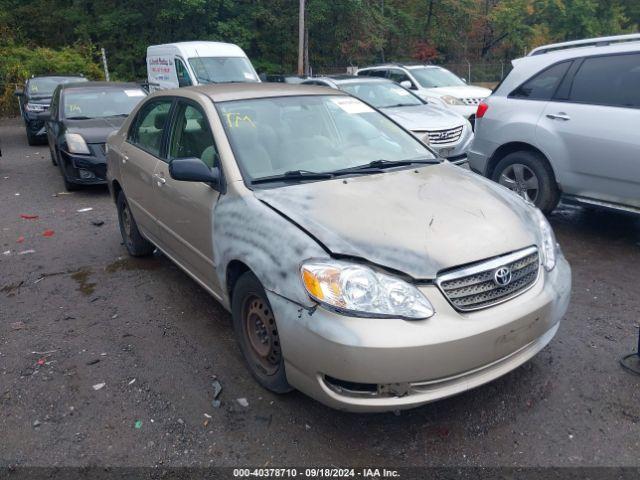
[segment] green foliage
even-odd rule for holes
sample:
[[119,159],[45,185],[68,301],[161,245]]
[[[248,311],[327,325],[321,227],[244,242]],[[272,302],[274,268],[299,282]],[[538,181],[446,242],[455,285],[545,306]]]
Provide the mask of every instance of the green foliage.
[[[309,58],[314,71],[337,71],[337,67],[383,61],[419,59],[434,59],[441,62],[498,62],[511,59],[542,43],[638,30],[640,23],[640,0],[306,0]],[[191,40],[216,40],[237,43],[244,49],[260,73],[294,73],[297,64],[298,0],[0,0],[0,42],[26,46],[29,56],[9,51],[9,58],[20,58],[18,67],[3,58],[0,67],[0,82],[10,82],[35,68],[78,69],[97,75],[94,51],[77,45],[94,45],[106,49],[113,79],[138,80],[146,78],[145,58],[147,46],[155,44]],[[23,68],[22,72],[9,72],[10,68]],[[52,65],[53,60],[66,63]],[[48,47],[40,51],[34,47]]]
[[15,88],[23,85],[25,80],[32,75],[37,75],[51,73],[81,73],[92,79],[102,79],[102,71],[99,65],[93,60],[95,56],[91,48],[78,45],[71,47],[64,47],[58,50],[41,47],[32,48],[15,44],[6,38],[0,46],[0,57],[2,61],[0,65],[0,117],[18,114],[18,106],[14,94]]

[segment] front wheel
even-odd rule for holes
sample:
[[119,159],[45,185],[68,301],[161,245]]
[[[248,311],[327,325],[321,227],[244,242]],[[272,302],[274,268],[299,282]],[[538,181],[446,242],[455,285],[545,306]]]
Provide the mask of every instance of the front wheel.
[[253,377],[265,388],[276,393],[285,393],[292,390],[287,381],[279,336],[275,316],[261,284],[252,272],[247,272],[239,278],[234,288],[232,296],[232,315],[235,335],[248,368]]
[[117,207],[120,230],[125,245],[130,255],[136,257],[149,255],[153,252],[154,248],[153,244],[144,238],[140,233],[133,217],[129,206],[123,191],[119,191],[117,198]]
[[529,151],[518,151],[509,154],[499,161],[494,170],[492,179],[511,190],[532,203],[545,213],[550,213],[558,204],[560,193],[551,168],[546,160],[542,155]]

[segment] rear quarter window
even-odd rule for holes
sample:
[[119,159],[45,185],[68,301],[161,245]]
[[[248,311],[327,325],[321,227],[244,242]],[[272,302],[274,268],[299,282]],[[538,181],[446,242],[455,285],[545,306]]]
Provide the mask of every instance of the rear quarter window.
[[525,82],[509,94],[510,98],[534,100],[550,100],[553,96],[555,92],[567,71],[572,61],[566,61],[551,66],[540,72]]

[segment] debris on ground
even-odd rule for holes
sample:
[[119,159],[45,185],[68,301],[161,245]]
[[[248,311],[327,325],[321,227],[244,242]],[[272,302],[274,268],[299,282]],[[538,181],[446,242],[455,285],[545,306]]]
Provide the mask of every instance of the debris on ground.
[[9,255],[11,254],[11,250],[6,250],[8,251],[4,251],[3,254],[4,255]]
[[95,359],[88,361],[86,364],[90,366],[90,365],[94,365],[100,362],[100,359]]
[[42,234],[43,237],[48,238],[53,237],[55,234],[56,233],[52,230],[45,230]]
[[25,328],[25,324],[21,321],[18,321],[11,324],[12,331],[13,330],[20,330]]
[[91,221],[92,225],[99,227],[103,225],[104,225],[104,221],[100,220],[93,220]]
[[222,386],[220,382],[216,379],[214,379],[213,384],[213,390],[214,388],[213,396],[212,405],[214,408],[218,408],[221,406],[221,402],[218,398],[220,394],[222,391]]
[[34,428],[40,427],[41,423],[40,421],[36,419],[33,423],[34,424],[32,424]]
[[18,252],[18,255],[22,255],[35,253],[35,250],[31,249],[27,249],[29,250],[25,250]]
[[247,399],[243,397],[239,398],[238,397],[237,401],[239,405],[245,408],[249,406],[249,403]]
[[142,427],[142,423],[144,423],[140,420],[136,420],[135,424],[134,425],[135,429],[140,429]]
[[99,384],[94,384],[92,388],[96,391],[97,391],[103,388],[106,384],[107,383],[97,383]]
[[39,360],[38,358],[37,364],[38,366],[42,366],[46,363],[46,359],[44,358],[40,358]]
[[39,216],[38,215],[26,214],[22,214],[19,216],[23,219],[30,220],[34,220],[39,218]]
[[18,243],[23,243],[25,239],[25,237],[23,236],[19,236],[17,240],[15,241]]
[[128,382],[128,385],[132,385],[133,384],[136,382],[136,378],[132,379],[132,380]]
[[94,209],[91,207],[85,207],[87,208],[82,208],[77,210],[78,213],[81,213],[91,211]]

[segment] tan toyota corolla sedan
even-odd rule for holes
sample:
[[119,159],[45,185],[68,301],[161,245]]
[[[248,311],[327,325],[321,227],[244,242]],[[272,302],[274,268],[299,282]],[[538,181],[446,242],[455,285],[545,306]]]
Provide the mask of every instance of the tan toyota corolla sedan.
[[465,391],[495,379],[529,360],[552,339],[568,306],[571,286],[570,269],[543,214],[510,191],[439,158],[415,137],[374,108],[342,92],[321,87],[274,84],[231,84],[203,86],[155,93],[144,100],[108,142],[108,182],[118,210],[121,232],[130,255],[141,256],[159,248],[232,313],[234,330],[249,371],[261,385],[279,394],[295,388],[332,407],[355,411],[379,411],[409,408]]

